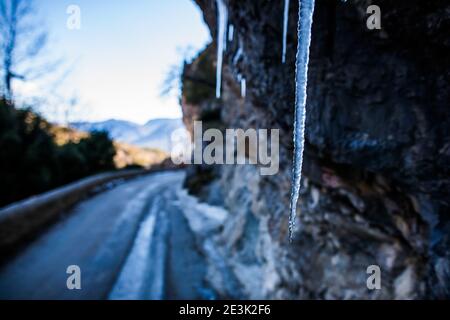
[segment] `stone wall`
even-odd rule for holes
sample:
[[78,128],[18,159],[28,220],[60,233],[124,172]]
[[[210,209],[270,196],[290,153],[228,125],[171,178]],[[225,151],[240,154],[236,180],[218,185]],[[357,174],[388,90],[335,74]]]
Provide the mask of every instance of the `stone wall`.
[[[184,121],[189,129],[193,120],[200,119],[213,128],[280,128],[280,172],[274,176],[260,176],[257,168],[250,166],[192,167],[185,184],[205,201],[226,207],[231,216],[217,236],[245,296],[253,298],[331,299],[450,298],[450,196],[450,135],[449,46],[450,4],[446,1],[376,1],[381,10],[382,30],[366,29],[366,9],[373,1],[317,0],[313,28],[308,90],[304,179],[298,210],[299,220],[294,242],[289,245],[287,237],[291,172],[296,39],[298,2],[291,0],[286,64],[281,64],[283,1],[251,0],[224,0],[229,12],[229,23],[235,26],[235,35],[225,54],[222,98],[216,101],[214,94],[215,42],[211,44],[193,63],[185,67],[183,102]],[[215,40],[216,36],[216,6],[213,0],[196,0]],[[382,290],[369,291],[366,286],[366,267],[379,264],[382,274]],[[247,97],[240,97],[238,74],[243,74],[247,81]],[[233,61],[239,48],[244,52],[239,61]],[[192,98],[192,87],[201,93]]]

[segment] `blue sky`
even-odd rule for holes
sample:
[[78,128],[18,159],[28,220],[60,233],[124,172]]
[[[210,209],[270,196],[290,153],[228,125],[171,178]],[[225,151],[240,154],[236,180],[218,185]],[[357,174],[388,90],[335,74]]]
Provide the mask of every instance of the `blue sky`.
[[[193,52],[200,50],[210,41],[210,36],[197,6],[190,0],[60,0],[37,0],[36,4],[52,39],[51,46],[52,54],[63,56],[68,63],[74,62],[74,68],[59,90],[67,95],[76,94],[84,106],[84,111],[74,115],[77,120],[103,120],[111,118],[128,120],[143,123],[153,118],[168,117],[172,118],[181,116],[181,111],[176,97],[160,98],[160,87],[170,67],[181,63],[184,50],[189,47],[194,48]],[[81,10],[81,30],[69,30],[66,25],[69,16],[66,12],[68,5],[78,5]],[[47,117],[55,116],[48,112]]]

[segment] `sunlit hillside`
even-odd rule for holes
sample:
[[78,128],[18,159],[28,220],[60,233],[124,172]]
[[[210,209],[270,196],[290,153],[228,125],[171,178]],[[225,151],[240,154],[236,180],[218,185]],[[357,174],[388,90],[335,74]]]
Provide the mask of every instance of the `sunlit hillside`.
[[[166,152],[153,148],[144,148],[121,142],[114,141],[114,146],[116,150],[116,154],[114,158],[114,162],[117,169],[121,169],[127,167],[137,166],[145,168],[149,168],[154,165],[161,164],[164,160],[168,158],[168,154]],[[70,142],[77,143],[82,139],[88,137],[89,133],[71,128],[66,126],[56,125],[51,126],[51,132],[57,145],[62,146]]]

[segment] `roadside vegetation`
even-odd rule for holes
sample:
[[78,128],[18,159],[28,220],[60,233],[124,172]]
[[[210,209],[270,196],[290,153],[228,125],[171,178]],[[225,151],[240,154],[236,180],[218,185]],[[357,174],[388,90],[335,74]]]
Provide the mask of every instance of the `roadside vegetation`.
[[38,114],[29,109],[17,109],[11,103],[1,98],[0,103],[0,175],[2,179],[0,186],[0,206],[31,196],[96,173],[115,169],[114,159],[116,152],[113,142],[105,132],[95,132],[88,134],[80,134],[74,139],[70,139],[63,143],[57,143],[54,126],[48,122]]

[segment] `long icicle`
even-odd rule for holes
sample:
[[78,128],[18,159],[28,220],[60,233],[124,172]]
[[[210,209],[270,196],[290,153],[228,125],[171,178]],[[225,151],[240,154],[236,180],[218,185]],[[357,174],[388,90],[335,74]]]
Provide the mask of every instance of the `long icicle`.
[[307,92],[307,81],[309,57],[309,53],[311,38],[311,32],[314,9],[315,0],[299,0],[298,44],[296,63],[296,93],[295,110],[294,133],[294,153],[293,170],[289,224],[289,239],[292,242],[295,225],[296,209],[300,191],[305,135],[306,104]]
[[284,64],[286,60],[287,39],[287,33],[289,16],[289,12],[290,0],[285,0],[284,10],[283,29],[283,41],[282,46],[283,44],[282,51],[282,63]]
[[218,15],[218,22],[217,33],[218,31],[217,40],[217,64],[216,69],[217,67],[216,74],[216,98],[220,99],[221,95],[222,78],[223,58],[224,50],[226,50],[227,39],[226,38],[226,31],[228,20],[228,13],[227,8],[222,0],[216,0]]

